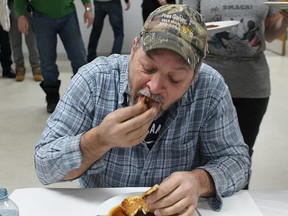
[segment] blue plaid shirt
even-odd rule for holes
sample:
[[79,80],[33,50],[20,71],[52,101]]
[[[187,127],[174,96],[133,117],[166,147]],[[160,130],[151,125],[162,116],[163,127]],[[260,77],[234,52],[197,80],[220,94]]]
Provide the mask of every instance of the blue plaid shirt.
[[[213,69],[203,63],[191,86],[184,96],[168,110],[167,118],[151,151],[143,142],[131,148],[116,148],[112,149],[90,167],[79,179],[81,187],[149,187],[156,183],[160,183],[164,178],[177,171],[189,171],[196,168],[205,170],[210,173],[214,181],[216,189],[216,196],[209,198],[209,202],[215,210],[220,210],[222,203],[221,197],[231,195],[242,188],[247,184],[250,174],[250,168],[251,164],[247,146],[244,142],[239,128],[236,113],[227,87],[222,77]],[[128,81],[128,62],[129,56],[121,55],[112,55],[108,57],[101,57],[82,67],[71,81],[53,114],[49,117],[47,124],[40,141],[36,146],[35,159],[36,172],[43,185],[62,181],[63,177],[70,171],[80,167],[82,158],[80,148],[80,138],[83,133],[100,124],[104,117],[111,112],[126,105],[130,97],[125,93],[129,90]]]

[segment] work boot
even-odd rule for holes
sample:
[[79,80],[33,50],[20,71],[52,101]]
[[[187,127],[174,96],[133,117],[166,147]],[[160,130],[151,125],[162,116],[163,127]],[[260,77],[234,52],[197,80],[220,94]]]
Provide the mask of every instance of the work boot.
[[23,81],[25,77],[25,70],[26,70],[24,66],[16,66],[16,79],[15,77],[16,81]]
[[43,80],[42,74],[41,71],[40,66],[34,66],[36,67],[32,67],[32,70],[34,81],[39,82]]
[[3,77],[11,78],[15,78],[16,76],[14,71],[11,67],[7,69],[3,69],[2,74]]
[[44,86],[44,82],[42,81],[40,84],[40,86],[46,94],[47,110],[48,113],[53,113],[53,112],[55,109],[60,98],[59,91],[60,86],[61,82],[62,81],[58,80],[56,85],[54,86]]

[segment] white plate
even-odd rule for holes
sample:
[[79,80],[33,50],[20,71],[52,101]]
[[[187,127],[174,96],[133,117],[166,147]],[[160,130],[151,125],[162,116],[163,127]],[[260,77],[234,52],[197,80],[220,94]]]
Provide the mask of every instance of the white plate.
[[[130,196],[142,196],[140,195],[144,192],[135,192],[131,193],[128,193],[115,196],[105,201],[99,206],[97,210],[96,215],[108,215],[109,211],[113,208],[121,204],[122,200]],[[199,215],[195,213],[193,216],[199,216]]]
[[241,21],[237,21],[231,20],[233,21],[221,21],[211,22],[207,22],[205,23],[207,27],[211,25],[215,25],[216,27],[207,28],[208,32],[211,33],[216,33],[226,31],[233,27],[234,26],[238,25],[240,22]]
[[113,208],[121,204],[122,200],[130,196],[138,196],[142,194],[142,192],[134,192],[132,193],[128,193],[115,196],[103,202],[98,208],[96,213],[98,214],[96,215],[108,215],[109,211]]
[[271,6],[279,9],[288,10],[288,2],[264,2],[265,5]]

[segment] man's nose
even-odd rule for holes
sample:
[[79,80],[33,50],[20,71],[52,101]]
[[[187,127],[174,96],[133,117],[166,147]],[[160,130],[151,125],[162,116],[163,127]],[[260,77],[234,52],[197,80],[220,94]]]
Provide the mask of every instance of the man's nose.
[[160,75],[162,74],[157,73],[153,74],[153,75],[150,80],[147,84],[149,87],[150,91],[154,94],[160,94],[164,89],[165,84],[165,80],[163,76]]

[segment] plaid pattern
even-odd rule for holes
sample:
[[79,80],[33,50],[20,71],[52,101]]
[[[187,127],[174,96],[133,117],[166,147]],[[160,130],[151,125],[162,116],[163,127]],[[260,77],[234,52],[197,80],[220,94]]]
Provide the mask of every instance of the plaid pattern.
[[[143,143],[130,148],[116,148],[112,149],[93,165],[79,178],[81,187],[140,187],[145,186],[149,187],[156,183],[160,183],[164,178],[177,171],[189,171],[196,168],[208,170],[214,180],[217,193],[216,197],[211,198],[211,202],[215,209],[221,208],[221,196],[231,195],[245,185],[249,179],[250,161],[247,147],[244,143],[238,125],[236,114],[227,88],[221,76],[210,67],[203,64],[195,78],[194,82],[181,100],[170,108],[165,123],[161,129],[158,139],[151,150]],[[104,117],[109,113],[123,106],[127,87],[128,56],[113,55],[109,57],[101,57],[82,67],[72,80],[56,109],[49,119],[40,141],[36,147],[35,158],[36,171],[41,183],[48,184],[61,181],[66,174],[72,169],[78,168],[81,163],[81,155],[79,147],[80,137],[82,133],[100,124]]]

